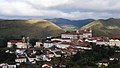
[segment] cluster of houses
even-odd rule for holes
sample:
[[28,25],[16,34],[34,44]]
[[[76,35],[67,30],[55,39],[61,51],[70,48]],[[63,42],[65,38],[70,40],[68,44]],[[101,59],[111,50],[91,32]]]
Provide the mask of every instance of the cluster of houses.
[[[24,62],[24,63],[28,63],[28,62],[32,64],[34,64],[38,61],[45,61],[49,62],[52,61],[53,58],[62,57],[62,56],[67,57],[69,57],[77,53],[79,51],[90,50],[93,48],[90,45],[90,43],[93,43],[97,45],[104,46],[102,45],[107,46],[116,46],[120,47],[120,37],[110,37],[112,38],[106,37],[93,37],[92,32],[92,30],[90,29],[82,31],[66,32],[61,34],[61,36],[54,37],[50,36],[52,37],[47,37],[45,41],[43,42],[36,42],[36,46],[35,44],[34,47],[31,47],[31,44],[29,42],[29,37],[24,37],[21,39],[14,39],[10,40],[7,42],[7,46],[8,48],[15,47],[17,48],[15,52],[13,53],[15,53],[17,58],[15,60],[16,63],[18,63],[20,64],[16,64],[19,65]],[[54,66],[49,63],[46,63],[42,65],[42,68],[53,68],[50,66]],[[1,64],[0,66],[4,66],[2,67],[5,68],[5,66],[9,66],[9,64],[8,64],[4,63],[6,64]],[[61,68],[66,68],[66,66],[65,65],[61,65]],[[16,66],[12,65],[15,66],[12,68],[16,68]],[[5,51],[8,52],[10,51]]]

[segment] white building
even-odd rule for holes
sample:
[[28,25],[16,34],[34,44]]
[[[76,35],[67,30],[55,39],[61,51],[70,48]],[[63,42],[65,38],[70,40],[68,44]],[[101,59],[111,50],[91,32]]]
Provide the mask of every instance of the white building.
[[19,57],[21,58],[17,58],[16,57],[15,62],[23,63],[21,62],[27,62],[27,59],[24,57]]
[[17,48],[29,48],[30,47],[29,44],[30,46],[29,41],[29,37],[25,38],[24,36],[22,39],[12,39],[7,42],[7,47],[10,48],[15,46]]
[[42,43],[40,42],[36,42],[36,45],[33,47],[37,47],[37,48],[41,47]]
[[98,41],[95,39],[85,39],[86,42],[96,43]]
[[111,46],[116,46],[120,47],[120,40],[116,39],[110,39],[109,41]]
[[16,64],[14,63],[2,63],[1,65],[0,63],[0,67],[5,68],[16,68]]
[[110,44],[109,40],[97,40],[96,45],[106,45],[104,46],[110,45]]
[[92,30],[91,29],[89,30],[85,30],[82,32],[77,31],[75,32],[68,32],[61,34],[61,38],[68,38],[73,39],[86,38],[92,37]]
[[28,47],[27,43],[25,43],[21,41],[10,41],[8,42],[7,43],[7,47],[10,48],[14,46],[17,48],[27,48]]
[[71,42],[71,39],[67,38],[54,38],[50,40],[53,41],[59,41],[63,42],[63,41],[67,42]]
[[55,46],[59,48],[66,48],[70,46],[71,45],[70,42],[48,42],[44,43],[44,45],[45,48],[51,48],[49,47]]

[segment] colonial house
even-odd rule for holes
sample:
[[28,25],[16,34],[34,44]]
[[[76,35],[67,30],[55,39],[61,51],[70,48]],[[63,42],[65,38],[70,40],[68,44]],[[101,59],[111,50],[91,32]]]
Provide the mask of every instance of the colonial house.
[[15,62],[22,63],[23,62],[27,62],[27,58],[26,58],[25,54],[19,54],[21,53],[15,55],[18,57],[15,59]]
[[17,68],[17,67],[16,63],[2,63],[1,65],[0,63],[0,67],[3,68]]
[[[12,39],[7,42],[7,47],[9,48],[13,47],[20,48],[29,48],[30,47],[29,44],[30,46],[29,41],[26,41],[25,37],[21,38],[23,39]],[[28,37],[26,38],[28,39]]]
[[109,40],[100,39],[102,40],[97,40],[96,45],[103,45],[107,46],[111,44],[110,43]]
[[85,39],[86,42],[95,43],[97,42],[97,38],[96,37],[93,37]]
[[46,63],[42,65],[42,68],[54,68],[49,64],[51,63]]
[[65,48],[70,46],[70,42],[63,42],[57,41],[53,41],[51,42],[45,42],[44,45],[45,48],[49,48],[53,46],[55,46],[59,48]]
[[27,48],[27,43],[22,42],[22,40],[11,40],[7,42],[7,47],[9,48],[13,47],[20,48]]
[[107,59],[103,59],[97,63],[98,67],[101,67],[99,68],[104,67],[105,67],[109,65],[109,60]]
[[110,42],[110,46],[116,46],[120,47],[120,40],[116,39],[110,39],[109,42]]
[[27,62],[27,58],[25,57],[18,57],[20,58],[16,58],[15,61],[16,62],[22,63],[23,62]]
[[51,41],[59,41],[64,42],[62,41],[71,42],[71,39],[67,38],[52,38]]
[[75,32],[69,32],[63,33],[61,34],[61,38],[68,38],[73,39],[86,38],[92,37],[92,30],[90,28],[89,30],[85,30],[82,32],[78,31],[78,30]]
[[82,39],[72,39],[74,40],[71,40],[71,42],[62,41],[64,42],[59,41],[55,41],[45,42],[44,45],[45,48],[50,48],[54,46],[58,47],[59,48],[63,48],[61,49],[67,48],[71,46],[77,48],[83,49],[87,49],[90,50],[92,48],[86,46],[89,45],[89,42],[85,41]]
[[42,42],[38,41],[37,43],[36,41],[36,45],[33,47],[40,48],[42,46]]
[[29,62],[35,62],[36,60],[37,59],[35,54],[30,54],[32,55],[28,55],[28,58]]
[[116,60],[120,60],[120,54],[118,53],[116,53],[116,54],[110,57],[109,60],[111,61]]
[[61,57],[61,53],[62,55],[61,51],[55,50],[57,51],[52,51],[55,57]]

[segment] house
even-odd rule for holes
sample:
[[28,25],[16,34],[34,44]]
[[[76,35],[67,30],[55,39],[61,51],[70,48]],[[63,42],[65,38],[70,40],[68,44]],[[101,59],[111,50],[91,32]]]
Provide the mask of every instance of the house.
[[16,62],[20,63],[25,62],[27,62],[27,58],[25,57],[18,57],[20,58],[16,58],[15,61]]
[[107,46],[111,44],[110,43],[109,40],[100,39],[102,40],[97,40],[96,45],[103,45]]
[[22,42],[22,40],[11,40],[7,42],[7,47],[9,48],[13,47],[20,48],[27,48],[27,43]]
[[59,44],[59,42],[62,42],[60,41],[50,41],[48,42],[44,42],[43,45],[45,48],[49,48],[53,46],[55,46]]
[[25,49],[16,49],[15,53],[18,54],[24,54],[25,53]]
[[42,65],[42,68],[54,68],[49,64],[51,63],[46,63]]
[[49,51],[47,51],[47,57],[49,58],[53,58],[55,56],[53,52]]
[[61,34],[61,38],[67,38],[74,39],[87,38],[92,37],[92,30],[90,29],[82,31],[81,32],[77,30],[76,32],[66,32]]
[[51,41],[59,41],[63,42],[63,41],[67,42],[71,42],[71,39],[70,38],[66,38],[56,37],[58,38],[54,37],[56,38],[52,38]]
[[92,37],[90,38],[86,38],[85,40],[86,42],[95,43],[97,42],[97,38],[96,37]]
[[50,51],[52,52],[53,55],[54,53],[54,57],[61,57],[62,51],[57,49],[55,50]]
[[117,53],[109,57],[109,60],[113,61],[114,60],[120,60],[120,53]]
[[110,46],[116,46],[120,47],[120,40],[118,39],[110,39],[109,42],[110,42]]
[[63,42],[57,41],[53,41],[51,42],[45,42],[44,45],[45,48],[49,48],[53,46],[55,46],[59,48],[65,48],[70,46],[71,42]]
[[0,67],[3,68],[17,68],[17,67],[16,63],[2,63],[1,65],[0,63]]
[[22,63],[23,62],[27,62],[27,58],[26,58],[25,54],[19,54],[21,53],[15,55],[18,57],[15,59],[15,62]]
[[36,60],[37,59],[35,54],[30,54],[32,55],[28,55],[28,58],[29,62],[35,62]]
[[37,43],[36,41],[36,45],[33,47],[40,48],[42,46],[42,42],[38,41]]
[[105,67],[109,65],[109,60],[107,59],[103,59],[97,63],[98,67],[101,67],[105,66]]
[[47,55],[42,55],[42,60],[45,61],[51,61],[51,57],[50,59]]
[[9,48],[13,47],[20,48],[29,48],[30,47],[29,44],[30,46],[29,41],[29,37],[27,37],[27,40],[24,36],[22,39],[12,39],[7,42],[7,47]]

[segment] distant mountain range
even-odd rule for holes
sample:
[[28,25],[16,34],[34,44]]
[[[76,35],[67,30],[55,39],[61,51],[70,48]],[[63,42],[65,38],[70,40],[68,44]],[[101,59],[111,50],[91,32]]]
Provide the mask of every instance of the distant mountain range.
[[0,20],[0,37],[6,36],[10,36],[23,35],[28,36],[32,38],[46,38],[48,36],[57,36],[66,31],[63,30],[74,30],[78,29],[83,30],[90,28],[94,29],[93,30],[93,35],[96,36],[115,36],[120,35],[120,19],[116,19],[112,18],[104,20],[104,19],[95,20],[91,19],[81,20],[71,20],[59,18],[54,18],[56,19],[40,20]]
[[119,35],[120,37],[120,19],[110,18],[105,20],[103,19],[97,20],[90,23],[86,25],[81,28],[80,29],[80,30],[84,30],[90,28],[92,28],[93,32],[93,35],[96,36],[118,36]]
[[29,36],[31,38],[38,38],[38,39],[42,38],[46,38],[48,36],[54,36],[58,35],[63,32],[64,32],[64,30],[55,24],[46,20],[0,20],[0,37],[7,36],[17,36],[22,35]]
[[72,30],[78,29],[83,26],[93,21],[94,21],[94,19],[90,19],[78,20],[72,20],[60,18],[54,18],[52,19],[45,19],[49,21],[50,21],[59,26],[65,30],[71,31]]

